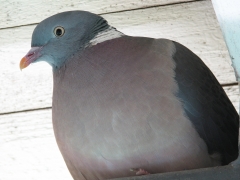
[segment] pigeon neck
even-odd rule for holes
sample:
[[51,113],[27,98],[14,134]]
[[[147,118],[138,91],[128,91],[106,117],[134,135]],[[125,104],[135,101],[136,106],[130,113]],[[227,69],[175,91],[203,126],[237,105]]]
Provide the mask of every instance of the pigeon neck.
[[108,28],[103,31],[100,32],[91,40],[89,42],[86,46],[86,47],[90,47],[95,45],[99,43],[101,43],[105,41],[117,38],[124,36],[124,34],[118,31],[113,27],[109,26]]

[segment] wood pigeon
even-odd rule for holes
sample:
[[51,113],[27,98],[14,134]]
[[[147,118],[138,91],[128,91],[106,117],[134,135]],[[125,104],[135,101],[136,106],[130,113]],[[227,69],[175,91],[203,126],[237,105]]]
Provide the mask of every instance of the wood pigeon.
[[125,35],[109,25],[105,19],[95,14],[84,11],[70,11],[57,14],[42,21],[35,29],[32,36],[31,49],[20,62],[20,68],[23,69],[33,62],[46,61],[52,66],[54,83],[52,109],[53,127],[57,143],[69,170],[75,180],[89,179],[91,180],[123,177],[200,168],[216,166],[229,164],[238,157],[238,139],[239,117],[235,109],[221,86],[207,66],[191,51],[179,43],[166,39],[157,39],[142,37],[133,37]]

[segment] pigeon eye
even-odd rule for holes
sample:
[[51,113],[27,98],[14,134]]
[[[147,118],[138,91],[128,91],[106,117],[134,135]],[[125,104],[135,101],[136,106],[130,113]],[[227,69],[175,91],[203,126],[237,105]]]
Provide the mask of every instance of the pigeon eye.
[[54,33],[56,37],[60,37],[64,35],[65,31],[63,27],[59,26],[54,29]]

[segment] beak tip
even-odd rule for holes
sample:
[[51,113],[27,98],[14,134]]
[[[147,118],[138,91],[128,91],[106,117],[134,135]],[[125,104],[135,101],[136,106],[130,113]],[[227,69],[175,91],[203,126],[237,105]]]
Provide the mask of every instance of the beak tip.
[[42,46],[38,46],[40,47],[32,47],[28,53],[22,58],[19,65],[20,69],[21,70],[25,68],[31,64],[31,63],[36,61],[41,55]]
[[29,64],[28,61],[29,60],[25,57],[23,57],[20,62],[19,67],[22,72],[22,69],[26,68]]

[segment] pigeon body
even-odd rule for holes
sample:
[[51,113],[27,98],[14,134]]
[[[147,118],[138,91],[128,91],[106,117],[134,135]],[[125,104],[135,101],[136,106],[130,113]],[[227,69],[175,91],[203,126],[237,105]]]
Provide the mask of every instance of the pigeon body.
[[150,173],[156,173],[225,165],[236,159],[238,155],[238,132],[239,122],[237,113],[224,91],[212,73],[196,55],[179,43],[169,40],[127,36],[107,24],[106,20],[99,16],[88,12],[80,11],[74,11],[57,14],[41,22],[33,32],[32,43],[32,48],[20,63],[22,69],[31,63],[43,60],[47,61],[53,68],[53,78],[54,82],[52,111],[54,132],[60,150],[70,172],[75,180],[90,179],[103,179],[132,176],[136,174],[129,169],[141,168]]

